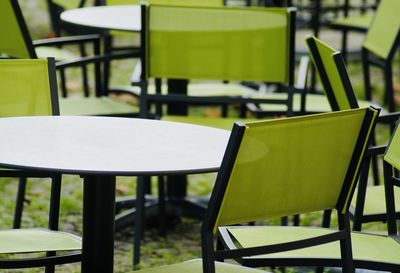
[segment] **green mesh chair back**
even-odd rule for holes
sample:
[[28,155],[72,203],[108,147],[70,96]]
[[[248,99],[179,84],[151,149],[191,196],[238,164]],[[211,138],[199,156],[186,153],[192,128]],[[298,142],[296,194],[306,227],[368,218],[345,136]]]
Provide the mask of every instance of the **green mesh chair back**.
[[[219,211],[214,227],[255,221],[272,217],[277,217],[336,208],[344,214],[347,210],[356,182],[362,155],[366,146],[366,141],[373,124],[366,120],[374,119],[378,112],[367,109],[355,109],[342,112],[334,112],[297,118],[247,123],[241,126],[243,136],[230,173],[224,178],[228,180]],[[227,157],[223,160],[229,161]]]
[[[223,0],[149,0],[145,2],[147,2],[151,4],[168,5],[190,6],[210,6],[208,7],[217,6],[223,6],[224,3]],[[106,1],[107,5],[132,5],[139,4],[144,1],[136,0],[108,0]]]
[[322,41],[315,37],[310,37],[305,40],[308,46],[312,57],[313,62],[319,74],[329,102],[333,111],[344,110],[355,108],[359,108],[359,106],[347,72],[343,58],[340,52],[337,51]]
[[145,30],[147,35],[146,58],[146,77],[177,79],[236,80],[273,82],[287,84],[292,83],[292,75],[290,75],[291,47],[291,11],[285,8],[257,9],[233,8],[180,7],[149,5],[147,14],[148,26]]
[[373,21],[371,27],[370,27],[363,46],[370,51],[376,55],[384,59],[388,58],[389,55],[393,49],[396,39],[399,39],[400,23],[400,17],[398,13],[400,9],[400,1],[396,0],[381,0],[377,10]]
[[0,44],[0,55],[4,54],[10,57],[23,58],[29,59],[30,58],[36,58],[36,54],[31,41],[28,30],[25,23],[20,9],[18,3],[12,0],[4,0],[0,2],[0,35],[2,38]]
[[1,98],[0,117],[27,116],[32,116],[59,115],[59,111],[56,79],[54,59],[9,59],[0,61],[0,96]]

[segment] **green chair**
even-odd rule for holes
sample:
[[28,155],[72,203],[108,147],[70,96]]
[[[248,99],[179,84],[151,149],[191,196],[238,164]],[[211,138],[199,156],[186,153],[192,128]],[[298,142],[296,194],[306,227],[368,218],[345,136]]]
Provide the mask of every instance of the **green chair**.
[[[135,105],[131,105],[113,100],[104,95],[101,81],[102,81],[100,62],[104,60],[102,57],[98,57],[100,50],[100,41],[98,35],[92,35],[73,37],[64,37],[56,40],[50,39],[36,41],[32,42],[25,22],[19,6],[17,0],[6,0],[0,2],[0,34],[9,39],[2,39],[0,43],[0,53],[8,57],[17,58],[30,58],[34,59],[42,56],[39,49],[44,45],[49,45],[56,46],[62,44],[74,44],[79,43],[83,49],[84,43],[93,42],[93,51],[98,56],[67,59],[55,57],[57,61],[57,69],[60,71],[62,92],[63,97],[67,97],[67,91],[65,87],[65,69],[78,66],[78,67],[85,66],[90,63],[94,63],[95,81],[95,96],[90,96],[88,88],[84,87],[85,96],[73,98],[60,98],[60,107],[61,115],[98,115],[121,116],[136,116],[138,109]],[[56,52],[51,52],[49,56],[56,55]],[[88,75],[83,74],[83,82]]]
[[[108,34],[104,36],[105,40],[105,52],[125,52],[125,54],[127,50],[135,50],[136,54],[130,56],[136,57],[140,57],[139,50],[140,52],[140,37],[137,33],[133,35],[131,32],[111,30]],[[224,5],[223,0],[152,0],[148,1],[145,1],[151,4],[157,4],[185,6],[201,6],[216,7],[220,7]],[[105,4],[110,6],[119,5],[138,5],[144,1],[136,0],[106,0]],[[110,90],[116,91],[120,90],[121,91],[131,93],[138,97],[140,96],[140,89],[134,87],[126,86],[110,86]],[[114,38],[121,37],[127,37],[131,37],[129,39],[137,45],[133,46],[127,47],[121,46],[115,46]],[[195,86],[194,92],[198,93],[202,92],[202,88],[204,89],[202,85],[198,86],[200,87]],[[215,85],[212,87],[220,89],[223,87],[220,85]],[[136,66],[138,67],[135,69],[140,69],[140,61]],[[109,69],[110,68],[106,67],[106,74],[109,73]],[[136,77],[132,76],[132,81],[136,81]],[[224,88],[221,92],[228,92]],[[104,76],[108,79],[107,75]],[[121,57],[125,57],[125,55]]]
[[[284,119],[243,123],[235,123],[226,150],[201,230],[202,242],[202,259],[142,271],[147,273],[160,272],[251,272],[253,269],[221,263],[215,263],[216,260],[231,259],[241,260],[253,255],[280,255],[274,253],[289,250],[302,252],[314,246],[337,244],[342,251],[338,262],[345,272],[353,272],[348,213],[348,207],[356,182],[359,166],[377,111],[369,108]],[[320,210],[331,207],[337,208],[340,221],[339,230],[317,228],[305,229],[298,227],[275,227],[231,226],[263,219]],[[215,244],[218,237],[230,235],[244,231],[257,236],[263,229],[269,229],[263,235],[263,240],[254,245],[236,248],[235,244],[222,248],[220,244]],[[276,239],[282,234],[300,234],[299,238],[286,237],[281,242]],[[309,137],[319,133],[320,138]],[[324,181],[325,176],[331,178]]]
[[[314,37],[309,37],[307,41],[315,65],[319,74],[327,96],[333,111],[359,108],[359,104],[353,90],[341,53]],[[386,207],[383,201],[384,197],[384,189],[383,185],[379,185],[367,187],[369,166],[371,160],[376,160],[375,156],[379,153],[383,153],[384,147],[369,147],[360,180],[360,184],[351,204],[350,212],[354,221],[354,225],[353,229],[359,231],[362,227],[362,223],[377,221],[386,221]],[[377,122],[393,124],[400,118],[400,113],[391,113],[393,114],[381,115]],[[400,200],[400,191],[396,195],[398,200]],[[376,170],[373,174],[377,174]]]
[[[155,5],[146,6],[142,5],[142,31],[141,40],[143,51],[141,58],[143,70],[140,85],[141,89],[140,98],[142,117],[148,116],[150,104],[176,103],[173,110],[169,106],[169,114],[183,104],[205,104],[226,105],[238,103],[243,105],[250,102],[278,104],[285,105],[287,116],[292,115],[292,99],[295,88],[293,86],[294,77],[293,73],[294,61],[294,25],[295,11],[291,9],[238,8],[226,7],[179,7]],[[236,81],[260,81],[280,84],[287,93],[283,97],[263,99],[251,99],[248,91],[240,94],[243,89],[230,86]],[[198,80],[219,81],[223,80],[231,82],[222,88],[233,90],[239,90],[233,95],[221,95],[219,90],[211,89],[207,91],[203,88],[203,94],[199,95],[191,93],[191,83],[187,84],[188,80]],[[149,87],[149,79],[168,79],[173,80],[168,83],[168,92],[163,92],[161,83],[153,91]],[[158,113],[164,117],[161,107],[157,107]],[[188,24],[180,24],[185,20]]]
[[365,95],[367,100],[372,100],[372,90],[370,74],[370,64],[382,69],[384,76],[384,97],[383,101],[388,105],[388,109],[391,113],[395,111],[396,107],[394,99],[393,80],[393,75],[392,64],[396,51],[400,44],[400,18],[396,11],[400,9],[400,1],[394,0],[381,0],[372,23],[369,29],[365,40],[363,44],[362,51],[363,71],[365,86]]
[[[42,255],[35,258],[25,256],[12,258],[0,258],[0,268],[7,268],[48,267],[46,272],[54,272],[54,265],[81,261],[81,240],[76,236],[62,232],[58,232],[58,224],[61,187],[61,175],[51,175],[40,172],[29,172],[6,169],[0,169],[1,177],[42,177],[52,177],[52,182],[50,202],[49,223],[48,229],[16,229],[0,231],[0,254],[43,253],[48,255]],[[0,117],[9,117],[43,115],[59,115],[59,110],[54,58],[44,59],[4,60],[0,61],[0,88],[1,98]],[[23,206],[23,194],[20,201]],[[57,251],[63,254],[55,255]]]
[[365,0],[360,8],[358,14],[350,14],[352,6],[354,5],[354,1],[346,0],[343,5],[343,17],[337,18],[329,23],[329,27],[333,29],[338,30],[342,32],[342,42],[341,51],[343,56],[346,62],[348,56],[347,47],[348,42],[349,32],[359,32],[366,33],[372,23],[374,17],[374,13],[379,2],[380,1],[372,1],[372,3],[367,4]]

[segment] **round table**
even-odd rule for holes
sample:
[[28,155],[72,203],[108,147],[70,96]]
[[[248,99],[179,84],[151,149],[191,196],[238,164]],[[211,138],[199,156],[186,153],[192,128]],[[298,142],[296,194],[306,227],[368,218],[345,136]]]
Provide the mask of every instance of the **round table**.
[[139,5],[130,5],[128,6],[104,6],[88,7],[64,11],[61,15],[61,20],[73,24],[86,27],[105,30],[116,30],[136,32],[140,32],[141,28],[141,14]]
[[83,217],[82,272],[113,272],[115,197],[115,176],[162,175],[172,173],[199,173],[215,171],[219,169],[229,136],[228,131],[201,126],[154,120],[98,117],[19,117],[0,119],[0,166],[23,170],[80,175],[84,178]]

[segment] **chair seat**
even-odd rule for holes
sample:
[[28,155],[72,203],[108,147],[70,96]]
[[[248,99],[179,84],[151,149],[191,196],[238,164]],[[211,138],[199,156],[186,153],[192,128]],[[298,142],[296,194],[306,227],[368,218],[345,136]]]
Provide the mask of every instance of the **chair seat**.
[[246,122],[255,121],[257,120],[248,118],[244,119],[238,118],[231,118],[233,117],[226,118],[212,117],[190,116],[178,116],[166,115],[162,117],[162,120],[169,121],[185,123],[189,123],[191,124],[207,126],[216,128],[228,130],[230,131],[232,128],[234,123],[238,121]]
[[[331,231],[325,229],[302,227],[239,227],[237,228],[228,228],[229,232],[242,247],[258,246],[263,245],[274,244],[309,238],[327,234]],[[361,261],[380,262],[385,262],[389,264],[396,264],[400,263],[400,244],[391,238],[383,235],[352,232],[351,236],[352,240],[353,254],[356,264],[360,267]],[[280,258],[289,259],[293,258],[326,259],[332,259],[340,263],[340,249],[339,242],[333,242],[331,243],[302,249],[251,257],[253,259],[259,259],[272,260]]]
[[[133,272],[154,273],[203,273],[202,264],[202,259],[194,259],[188,261],[176,264],[169,265],[152,268],[135,271]],[[227,263],[216,262],[216,273],[257,273],[265,273],[266,271],[255,269]]]
[[351,16],[338,19],[334,20],[331,24],[331,27],[339,29],[346,29],[363,31],[367,31],[369,28],[372,22],[374,15],[375,14],[369,13],[367,14],[356,16]]
[[[190,83],[188,86],[188,96],[204,96],[202,97],[210,96],[247,96],[251,95],[255,93],[254,89],[243,86],[239,84],[231,83],[223,84],[225,83],[203,82],[199,82],[195,83]],[[116,86],[111,89],[120,89],[129,91],[135,95],[140,97],[140,88],[136,86],[126,87],[127,86],[121,87]],[[148,87],[148,94],[155,94],[155,85],[151,83]],[[162,88],[162,94],[166,96],[168,88],[166,84],[163,84],[161,90]]]
[[70,98],[60,98],[60,111],[61,115],[91,115],[114,116],[123,116],[134,115],[138,114],[139,110],[138,106],[129,104],[123,102],[117,101],[107,97],[72,97]]
[[71,60],[78,58],[78,56],[72,52],[64,48],[50,47],[45,46],[41,46],[35,48],[36,53],[39,59],[40,58],[54,57],[56,61],[60,61]]
[[24,253],[54,251],[68,251],[81,250],[81,239],[74,235],[63,232],[46,230],[44,229],[16,229],[12,230],[0,230],[0,254]]
[[[366,191],[366,195],[363,214],[365,216],[381,216],[382,220],[386,219],[385,191],[384,186],[380,185],[381,186],[373,186],[367,187]],[[400,205],[400,188],[394,186],[395,203]],[[354,196],[352,200],[351,208],[353,212],[356,205],[357,196],[357,192],[356,190]],[[397,212],[400,213],[399,205],[396,205]]]

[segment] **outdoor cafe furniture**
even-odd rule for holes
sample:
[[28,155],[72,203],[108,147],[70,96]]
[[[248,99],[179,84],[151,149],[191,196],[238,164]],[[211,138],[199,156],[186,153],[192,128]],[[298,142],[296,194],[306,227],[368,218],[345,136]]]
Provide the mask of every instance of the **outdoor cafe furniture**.
[[[246,123],[236,123],[233,129],[201,229],[202,259],[143,270],[148,273],[175,272],[173,273],[256,272],[251,268],[247,268],[220,262],[226,259],[235,259],[241,262],[253,257],[261,259],[272,256],[271,262],[266,266],[283,265],[319,265],[332,262],[328,259],[304,257],[285,260],[277,258],[283,253],[292,252],[299,254],[306,253],[315,248],[326,248],[334,245],[337,255],[336,265],[342,268],[343,272],[354,272],[351,249],[348,208],[356,183],[363,154],[378,112],[371,108],[366,108],[308,116]],[[339,227],[334,229],[276,226],[256,226],[240,225],[269,218],[322,210],[327,208],[338,209]],[[245,232],[252,243],[245,245],[239,245],[224,239]],[[321,138],[314,138],[317,133]]]
[[[25,117],[0,119],[0,130],[3,132],[0,137],[0,166],[28,171],[37,171],[58,174],[75,174],[84,177],[82,256],[82,272],[113,272],[115,196],[115,176],[131,176],[164,175],[171,173],[194,173],[213,172],[219,169],[229,134],[227,131],[200,126],[153,120],[98,117],[64,117]],[[142,231],[136,230],[135,234],[140,235]],[[141,184],[139,179],[138,188]]]

